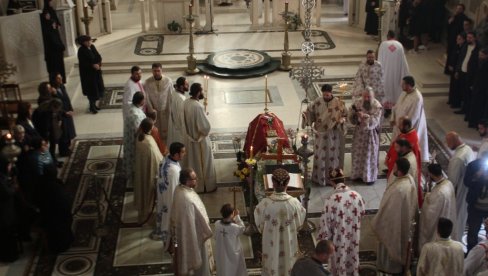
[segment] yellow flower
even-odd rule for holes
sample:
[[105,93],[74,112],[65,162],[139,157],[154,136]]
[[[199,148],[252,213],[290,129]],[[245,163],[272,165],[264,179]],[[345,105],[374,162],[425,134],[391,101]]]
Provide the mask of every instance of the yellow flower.
[[242,169],[242,174],[247,175],[249,174],[249,169],[246,167]]

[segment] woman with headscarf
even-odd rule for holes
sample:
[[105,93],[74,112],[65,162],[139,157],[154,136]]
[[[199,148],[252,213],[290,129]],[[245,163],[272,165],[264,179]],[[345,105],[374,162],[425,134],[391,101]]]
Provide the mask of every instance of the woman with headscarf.
[[63,83],[67,82],[66,81],[64,61],[64,56],[65,46],[62,41],[60,36],[59,29],[61,26],[59,19],[53,7],[54,0],[44,0],[44,6],[43,11],[41,15],[41,28],[42,30],[46,64],[49,75],[49,79],[53,80],[57,71],[62,75]]

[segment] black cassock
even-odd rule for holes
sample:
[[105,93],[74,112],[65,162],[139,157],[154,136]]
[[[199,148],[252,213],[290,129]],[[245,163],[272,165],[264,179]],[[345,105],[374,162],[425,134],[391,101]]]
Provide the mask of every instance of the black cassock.
[[[41,26],[43,38],[44,49],[46,65],[50,80],[54,80],[56,73],[60,73],[63,79],[63,83],[67,82],[66,81],[64,61],[64,56],[65,46],[62,41],[59,31],[60,23],[56,13],[53,8],[47,7],[40,16],[41,16]],[[48,14],[51,19],[45,19]]]
[[480,121],[480,120],[485,118],[488,114],[487,108],[488,98],[488,61],[484,61],[480,60],[478,66],[479,66],[473,83],[471,107],[469,110],[470,112],[468,116],[469,124],[472,127],[476,127]]
[[375,8],[379,8],[379,5],[378,1],[374,0],[367,0],[365,10],[367,14],[366,17],[365,27],[364,31],[369,35],[377,35],[378,33],[378,16],[376,12],[375,13]]
[[74,111],[68,94],[64,85],[60,85],[57,89],[56,97],[60,99],[62,103],[63,108],[61,114],[62,127],[62,132],[61,136],[59,140],[59,149],[60,155],[65,156],[69,155],[69,148],[72,139],[76,137],[75,125],[74,124],[73,117],[67,115],[67,112]]
[[101,64],[102,60],[101,56],[94,45],[89,48],[82,45],[78,50],[79,67],[80,77],[82,88],[83,95],[87,96],[90,101],[94,101],[98,100],[103,97],[104,91],[104,84],[101,70],[97,70],[93,68],[93,64]]

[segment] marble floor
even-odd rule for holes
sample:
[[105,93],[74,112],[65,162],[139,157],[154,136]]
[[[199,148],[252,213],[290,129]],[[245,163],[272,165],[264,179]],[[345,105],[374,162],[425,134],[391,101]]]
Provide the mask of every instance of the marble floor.
[[[175,35],[165,36],[162,54],[157,56],[141,56],[134,54],[134,47],[140,31],[140,23],[133,19],[138,17],[138,6],[134,0],[128,1],[121,0],[119,9],[113,13],[114,33],[97,39],[96,45],[103,57],[107,68],[104,78],[107,86],[122,86],[128,78],[131,65],[140,64],[145,68],[153,61],[162,62],[167,69],[165,73],[174,80],[184,74],[175,63],[184,67],[188,40],[187,35]],[[428,52],[407,56],[412,75],[417,79],[419,88],[424,94],[424,105],[427,117],[432,124],[436,136],[441,140],[445,133],[454,129],[471,145],[479,145],[479,136],[475,130],[469,129],[460,116],[453,114],[451,109],[445,104],[449,80],[438,61],[445,51],[442,45],[433,44]],[[327,19],[327,14],[341,8],[328,5],[324,8],[323,26],[316,29],[327,31],[337,47],[333,49],[316,51],[312,56],[325,64],[325,78],[353,76],[367,49],[376,49],[377,42],[364,34],[361,29],[349,26],[344,18],[332,17]],[[264,89],[264,78],[237,80],[211,78],[209,85],[209,118],[214,133],[237,132],[245,132],[250,121],[264,109],[261,103],[236,104],[228,101],[226,94],[241,88]],[[234,30],[242,33],[197,36],[195,40],[196,56],[200,60],[206,57],[205,53],[220,49],[227,49],[247,47],[264,51],[281,49],[282,41],[282,33],[260,32],[250,32],[243,13],[222,13],[215,18],[216,27],[222,32]],[[79,138],[121,137],[122,132],[122,118],[120,109],[106,109],[95,115],[87,113],[87,102],[81,91],[76,57],[68,57],[66,61],[68,76],[67,88],[75,110],[75,123]],[[118,254],[114,261],[114,265],[149,264],[157,264],[168,260],[147,237],[150,228],[121,229]],[[287,72],[276,71],[268,75],[268,85],[279,99],[270,108],[284,123],[287,128],[295,128],[304,93],[296,81],[290,79]],[[374,186],[352,185],[366,199],[368,210],[377,208],[385,188],[385,180],[379,180]],[[26,253],[21,260],[9,265],[0,265],[0,275],[18,275],[25,272],[29,274],[29,268],[32,264],[31,256],[33,251],[26,245]],[[233,159],[220,159],[216,161],[219,183],[235,182]],[[331,190],[326,187],[313,187],[309,212],[314,213],[321,212],[322,200]],[[34,102],[37,96],[36,89],[38,82],[22,83],[23,98]],[[91,159],[110,158],[114,148],[106,148],[89,154]],[[297,48],[302,38],[299,32],[291,36],[291,48]],[[123,219],[129,221],[134,220],[134,211],[127,207],[123,214]],[[203,82],[203,75],[187,76],[190,82]],[[298,60],[303,56],[300,51],[293,51],[292,56]],[[150,76],[150,70],[144,70],[143,79]],[[274,57],[280,56],[280,51],[268,53]],[[126,200],[130,200],[132,195],[127,195]],[[385,157],[383,152],[380,162]],[[88,271],[85,275],[92,275]],[[370,244],[367,248],[375,246]]]

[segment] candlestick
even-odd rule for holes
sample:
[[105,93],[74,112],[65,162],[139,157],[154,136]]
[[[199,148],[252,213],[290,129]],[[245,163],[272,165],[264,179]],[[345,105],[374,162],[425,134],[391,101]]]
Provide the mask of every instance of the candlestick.
[[265,94],[265,107],[264,111],[267,112],[268,110],[268,106],[267,108],[268,102],[268,77],[269,76],[265,75],[265,92],[264,90]]
[[253,146],[250,146],[250,158],[248,159],[253,159]]

